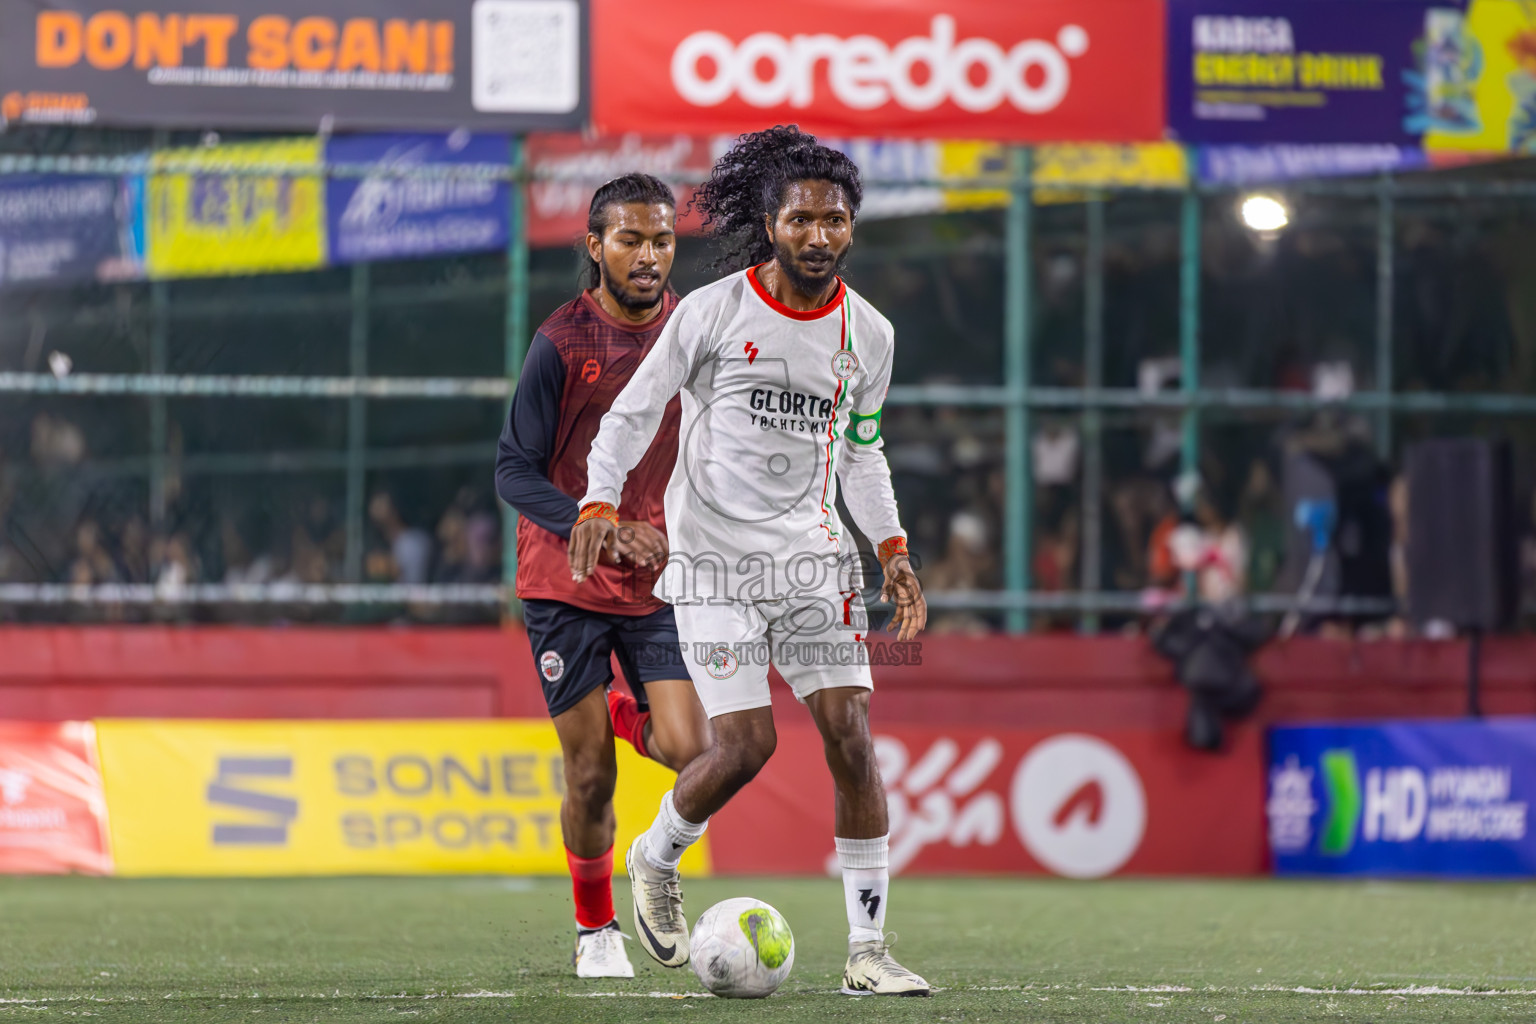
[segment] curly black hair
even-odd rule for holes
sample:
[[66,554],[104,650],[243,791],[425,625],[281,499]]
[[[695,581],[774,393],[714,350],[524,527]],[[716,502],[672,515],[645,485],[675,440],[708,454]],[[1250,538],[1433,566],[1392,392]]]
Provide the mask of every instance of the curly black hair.
[[841,187],[856,218],[863,196],[859,169],[847,155],[818,143],[815,137],[792,125],[781,125],[739,137],[735,145],[716,162],[708,180],[698,187],[692,203],[703,213],[705,229],[720,251],[708,266],[718,272],[733,272],[772,259],[774,246],[763,229],[764,216],[778,213],[790,183],[808,180],[829,181]]
[[[589,207],[588,232],[603,237],[608,225],[608,211],[611,206],[632,203],[658,204],[676,207],[676,199],[672,188],[655,176],[640,172],[633,172],[610,180],[595,191]],[[584,287],[591,290],[601,284],[601,270],[597,262],[591,258],[584,236],[575,243]]]

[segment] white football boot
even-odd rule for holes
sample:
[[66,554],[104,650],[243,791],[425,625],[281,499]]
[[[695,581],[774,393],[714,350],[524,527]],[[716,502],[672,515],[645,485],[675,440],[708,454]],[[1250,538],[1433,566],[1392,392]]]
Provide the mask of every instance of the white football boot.
[[841,991],[845,994],[858,996],[877,995],[917,996],[922,997],[931,995],[931,988],[923,978],[901,966],[890,955],[888,942],[883,941],[850,943],[850,954],[846,967]]
[[658,963],[668,967],[677,967],[689,962],[689,930],[684,914],[679,872],[675,868],[669,871],[653,867],[643,853],[643,834],[630,845],[626,855],[626,869],[631,882],[636,934],[639,942]]
[[623,943],[626,936],[620,931],[617,920],[602,928],[590,931],[579,930],[572,958],[578,978],[634,978],[634,969],[628,959]]

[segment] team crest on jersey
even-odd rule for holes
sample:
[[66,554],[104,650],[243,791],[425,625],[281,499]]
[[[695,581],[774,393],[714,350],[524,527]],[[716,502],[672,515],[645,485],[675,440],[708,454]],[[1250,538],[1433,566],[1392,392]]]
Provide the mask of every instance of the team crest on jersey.
[[590,384],[596,382],[600,376],[603,368],[597,359],[587,359],[580,374],[583,381]]
[[734,675],[740,665],[734,653],[727,647],[722,645],[711,650],[705,667],[709,675],[716,680],[725,680]]
[[540,672],[547,681],[552,683],[557,681],[562,677],[565,670],[565,665],[562,657],[556,651],[548,650],[541,655],[539,661]]
[[837,378],[845,381],[851,378],[858,368],[858,359],[851,351],[841,350],[834,354],[831,364],[834,373]]

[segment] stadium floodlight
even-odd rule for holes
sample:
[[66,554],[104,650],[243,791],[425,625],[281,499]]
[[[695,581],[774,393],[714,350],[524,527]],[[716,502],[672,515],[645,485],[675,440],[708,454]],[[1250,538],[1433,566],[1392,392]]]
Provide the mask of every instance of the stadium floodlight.
[[1290,220],[1290,210],[1282,200],[1274,196],[1265,194],[1252,194],[1244,197],[1240,205],[1240,213],[1243,223],[1253,231],[1266,234],[1277,232],[1286,227]]

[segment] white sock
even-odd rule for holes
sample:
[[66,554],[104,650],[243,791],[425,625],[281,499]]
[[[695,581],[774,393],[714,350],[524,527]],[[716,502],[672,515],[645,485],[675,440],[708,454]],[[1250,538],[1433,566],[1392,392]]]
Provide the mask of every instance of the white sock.
[[846,910],[850,928],[849,943],[883,940],[889,885],[888,856],[888,835],[869,839],[854,839],[835,837],[836,852],[842,871]]
[[662,798],[658,815],[645,835],[645,844],[642,848],[648,861],[655,867],[675,870],[684,851],[704,834],[708,822],[694,823],[682,818],[675,808],[672,791],[668,791]]

